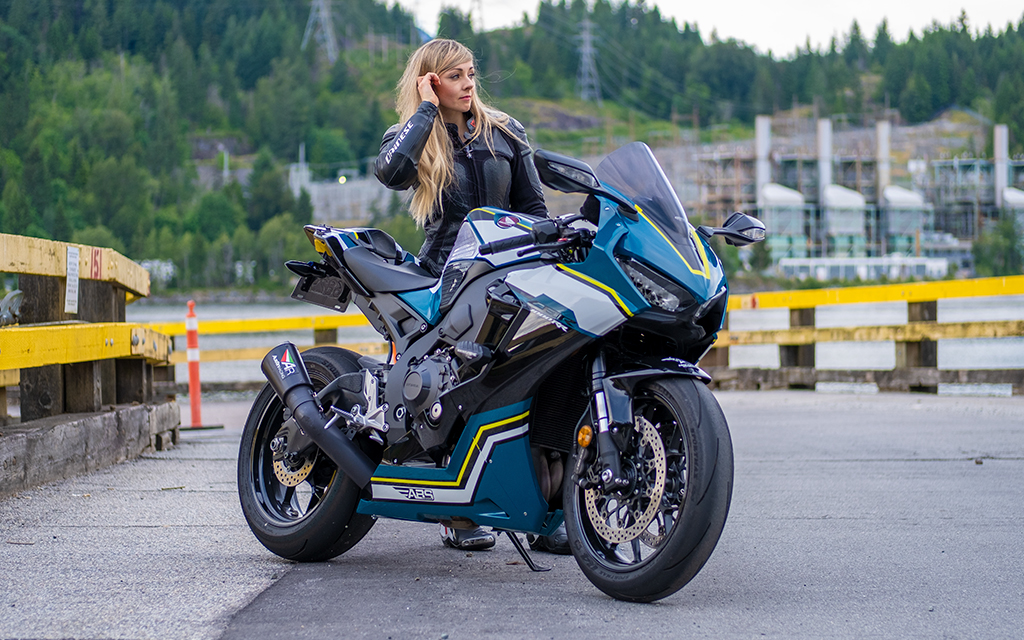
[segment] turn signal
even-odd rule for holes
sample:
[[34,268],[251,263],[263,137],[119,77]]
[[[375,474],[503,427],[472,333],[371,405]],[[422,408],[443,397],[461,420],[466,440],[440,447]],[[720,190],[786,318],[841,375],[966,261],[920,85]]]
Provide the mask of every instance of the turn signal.
[[591,426],[585,425],[580,428],[577,437],[577,442],[583,449],[589,446],[592,440],[593,433]]

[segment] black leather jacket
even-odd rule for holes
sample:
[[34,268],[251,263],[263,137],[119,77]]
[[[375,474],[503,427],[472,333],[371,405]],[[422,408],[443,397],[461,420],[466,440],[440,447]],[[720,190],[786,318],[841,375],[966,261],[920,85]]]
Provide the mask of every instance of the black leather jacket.
[[[426,237],[418,256],[422,267],[438,277],[453,247],[461,224],[468,212],[479,207],[490,206],[521,213],[543,216],[547,215],[540,181],[536,171],[525,131],[521,124],[510,118],[510,127],[519,137],[510,136],[495,127],[493,138],[493,156],[482,137],[470,142],[458,140],[458,128],[453,123],[446,126],[454,148],[455,176],[453,185],[442,193],[443,216],[434,211],[425,226]],[[417,173],[418,162],[438,113],[438,107],[424,100],[409,121],[391,127],[384,133],[380,153],[375,164],[375,175],[389,189],[400,190],[418,186]]]

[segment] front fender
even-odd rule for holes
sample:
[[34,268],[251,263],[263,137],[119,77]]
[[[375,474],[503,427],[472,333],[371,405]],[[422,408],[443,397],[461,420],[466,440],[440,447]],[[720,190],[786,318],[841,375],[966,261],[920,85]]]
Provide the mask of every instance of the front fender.
[[651,357],[632,362],[608,374],[602,379],[603,389],[608,402],[611,422],[615,424],[631,424],[633,420],[632,403],[635,388],[639,383],[651,378],[668,377],[686,377],[698,379],[706,384],[712,381],[711,376],[697,365],[675,357]]

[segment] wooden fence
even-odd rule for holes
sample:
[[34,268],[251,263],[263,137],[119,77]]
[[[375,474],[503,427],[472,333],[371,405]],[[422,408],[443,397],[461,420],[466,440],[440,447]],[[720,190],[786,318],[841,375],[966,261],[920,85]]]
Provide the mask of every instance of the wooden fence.
[[150,295],[149,273],[114,250],[4,234],[0,234],[0,273],[18,274],[19,287],[23,294],[19,325],[0,328],[0,423],[7,422],[7,387],[19,386],[22,422],[65,413],[94,412],[108,405],[150,402],[153,398],[154,365],[168,364],[172,345],[170,338],[148,327],[125,322],[125,306],[128,301]]
[[[714,374],[718,386],[728,388],[813,388],[817,382],[857,382],[874,383],[883,391],[916,391],[935,392],[939,384],[1011,384],[1015,395],[1024,394],[1024,361],[1017,368],[938,370],[937,341],[953,339],[1024,337],[1024,320],[937,323],[937,303],[941,299],[1024,295],[1024,276],[1009,277],[761,293],[735,296],[730,299],[729,310],[784,308],[789,310],[789,329],[754,331],[722,331],[715,349],[700,363]],[[895,367],[891,370],[823,370],[816,367],[816,344],[827,342],[875,342],[890,341],[895,342]],[[821,306],[886,302],[907,302],[907,323],[898,325],[824,328],[815,326],[816,308]],[[729,367],[728,349],[732,346],[778,344],[780,369],[734,369]]]
[[[813,388],[817,382],[872,382],[885,391],[936,391],[939,384],[955,383],[1011,384],[1014,394],[1024,394],[1024,361],[1019,368],[1003,369],[938,370],[937,365],[937,340],[972,338],[1000,338],[1024,336],[1024,321],[937,323],[937,303],[940,299],[1024,294],[1024,276],[1013,277],[759,293],[732,296],[728,310],[788,308],[791,328],[779,330],[747,331],[722,330],[715,348],[699,363],[714,375],[717,387],[752,389],[775,388]],[[280,331],[313,330],[315,344],[337,344],[339,329],[370,326],[361,315],[333,315],[309,317],[239,320],[202,320],[200,328],[201,335]],[[894,370],[826,370],[815,367],[815,344],[825,342],[862,342],[893,341],[896,353]],[[884,302],[907,302],[908,322],[899,325],[826,328],[815,327],[815,309],[820,306]],[[738,369],[729,367],[729,348],[736,346],[778,344],[780,367],[776,369]],[[203,362],[262,359],[269,347],[255,347],[242,349],[202,350]],[[384,354],[386,347],[381,341],[341,345],[365,354]],[[185,335],[185,322],[147,325],[156,332],[174,336]],[[171,353],[171,363],[185,363],[184,352]]]

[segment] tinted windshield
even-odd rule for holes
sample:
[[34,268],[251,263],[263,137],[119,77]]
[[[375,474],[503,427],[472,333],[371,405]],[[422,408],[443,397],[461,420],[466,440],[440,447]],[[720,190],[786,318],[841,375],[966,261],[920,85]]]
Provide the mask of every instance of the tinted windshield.
[[667,177],[648,146],[641,142],[633,142],[613,152],[600,163],[596,170],[596,175],[601,181],[617,190],[638,205],[646,216],[678,247],[691,247],[690,232],[685,212]]

